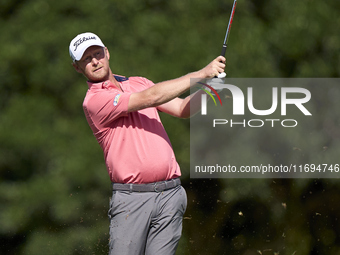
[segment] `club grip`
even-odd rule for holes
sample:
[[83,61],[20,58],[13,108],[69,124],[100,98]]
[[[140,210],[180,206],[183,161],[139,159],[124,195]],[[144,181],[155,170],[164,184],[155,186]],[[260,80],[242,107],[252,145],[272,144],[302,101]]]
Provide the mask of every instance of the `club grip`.
[[[225,44],[223,44],[221,55],[221,56],[225,57],[226,49],[227,49],[227,45]],[[216,78],[223,78],[227,75],[226,74],[224,71],[223,73],[221,73],[217,76],[214,77]]]
[[222,49],[221,56],[225,57],[226,49],[227,49],[227,45],[223,45]]

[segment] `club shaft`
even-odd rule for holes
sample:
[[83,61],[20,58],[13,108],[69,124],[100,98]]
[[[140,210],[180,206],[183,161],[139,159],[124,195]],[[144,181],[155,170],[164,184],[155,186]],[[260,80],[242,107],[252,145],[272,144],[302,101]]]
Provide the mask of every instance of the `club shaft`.
[[232,24],[235,11],[236,8],[237,0],[234,0],[234,1],[230,17],[228,24],[227,30],[224,41],[222,49],[221,56],[225,56],[226,51],[227,47],[227,43],[231,27]]

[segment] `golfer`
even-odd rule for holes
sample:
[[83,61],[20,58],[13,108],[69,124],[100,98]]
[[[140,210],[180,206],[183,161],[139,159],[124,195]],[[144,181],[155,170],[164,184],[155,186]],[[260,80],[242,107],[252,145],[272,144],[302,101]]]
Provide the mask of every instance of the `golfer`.
[[176,159],[169,139],[158,115],[158,110],[182,119],[190,116],[190,101],[201,98],[197,95],[193,97],[179,98],[179,96],[190,89],[190,78],[204,79],[213,77],[224,71],[225,65],[225,58],[220,56],[215,59],[204,68],[176,79],[155,84],[151,81],[142,77],[126,77],[114,74],[111,70],[109,64],[110,56],[109,51],[98,36],[92,33],[84,33],[76,36],[69,45],[69,51],[75,70],[87,78],[88,90],[83,103],[83,108],[87,121],[103,151],[107,170],[112,183],[113,192],[108,213],[110,220],[110,227],[109,254],[130,255],[146,254],[151,255],[159,254],[164,255],[175,254],[182,231],[182,220],[187,204],[186,193],[180,182],[181,171]]

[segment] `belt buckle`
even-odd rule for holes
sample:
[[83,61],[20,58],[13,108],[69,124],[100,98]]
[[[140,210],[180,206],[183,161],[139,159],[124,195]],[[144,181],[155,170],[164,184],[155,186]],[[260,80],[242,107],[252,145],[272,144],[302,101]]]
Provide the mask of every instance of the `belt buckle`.
[[[156,182],[154,185],[154,191],[158,193],[162,192],[162,191],[166,190],[167,185],[166,181],[162,182]],[[157,190],[157,185],[160,185],[163,184],[165,185],[165,188],[162,190]]]
[[158,193],[161,192],[157,190],[157,181],[154,185],[154,191]]

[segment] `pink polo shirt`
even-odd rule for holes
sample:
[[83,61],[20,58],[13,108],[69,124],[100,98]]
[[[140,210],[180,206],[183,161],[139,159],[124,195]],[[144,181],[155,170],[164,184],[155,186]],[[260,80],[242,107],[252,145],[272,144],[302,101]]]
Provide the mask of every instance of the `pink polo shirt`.
[[95,136],[103,151],[106,164],[109,175],[112,182],[121,183],[147,183],[166,180],[181,176],[180,168],[177,162],[169,139],[158,114],[157,108],[150,108],[128,113],[128,103],[131,93],[138,92],[144,90],[154,85],[150,80],[140,77],[133,77],[127,78],[115,75],[116,80],[119,82],[123,92],[118,89],[109,81],[95,84],[88,82],[89,89],[84,99],[83,106],[86,118]]

